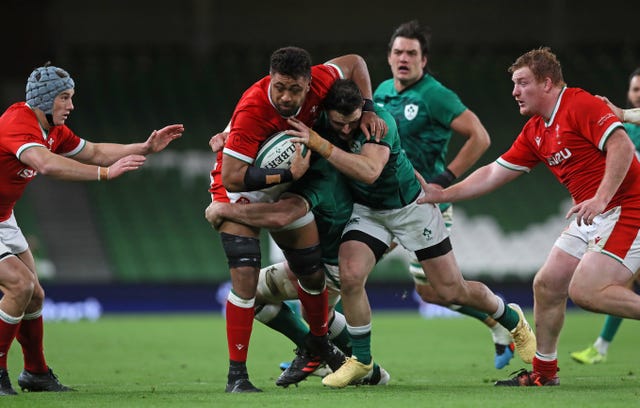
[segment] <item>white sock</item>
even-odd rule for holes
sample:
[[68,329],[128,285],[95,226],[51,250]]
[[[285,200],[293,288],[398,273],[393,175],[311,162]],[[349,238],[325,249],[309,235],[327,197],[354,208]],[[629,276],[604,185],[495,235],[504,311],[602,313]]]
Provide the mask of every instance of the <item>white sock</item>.
[[605,340],[600,337],[597,337],[599,338],[595,341],[594,346],[598,351],[600,354],[605,355],[607,354],[609,345],[611,343]]

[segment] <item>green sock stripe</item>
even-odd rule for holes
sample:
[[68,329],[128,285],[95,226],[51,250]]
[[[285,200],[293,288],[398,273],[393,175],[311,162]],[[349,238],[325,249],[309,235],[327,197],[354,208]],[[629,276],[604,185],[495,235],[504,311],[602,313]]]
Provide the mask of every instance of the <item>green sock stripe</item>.
[[275,317],[265,325],[281,333],[295,343],[298,347],[302,347],[304,344],[304,340],[306,335],[309,331],[308,327],[300,315],[294,312],[287,304],[282,302],[281,309]]
[[519,316],[517,312],[505,304],[505,313],[501,317],[496,319],[502,326],[509,330],[513,330],[517,325],[519,321]]
[[371,332],[359,335],[351,335],[352,339],[352,355],[357,357],[358,361],[364,364],[368,364],[372,361],[371,352]]
[[463,314],[477,319],[481,321],[485,321],[489,315],[474,308],[466,306],[461,306],[460,308],[456,309],[455,310]]

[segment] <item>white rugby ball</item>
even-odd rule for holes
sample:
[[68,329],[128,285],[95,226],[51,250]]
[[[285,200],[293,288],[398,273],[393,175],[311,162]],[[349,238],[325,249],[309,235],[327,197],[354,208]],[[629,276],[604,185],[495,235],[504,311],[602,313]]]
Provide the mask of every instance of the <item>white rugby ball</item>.
[[[290,140],[296,137],[289,135],[286,131],[282,131],[275,134],[270,137],[263,143],[258,151],[254,164],[257,167],[271,169],[289,169],[296,150],[296,144]],[[302,155],[306,157],[307,151],[307,146],[302,144]]]

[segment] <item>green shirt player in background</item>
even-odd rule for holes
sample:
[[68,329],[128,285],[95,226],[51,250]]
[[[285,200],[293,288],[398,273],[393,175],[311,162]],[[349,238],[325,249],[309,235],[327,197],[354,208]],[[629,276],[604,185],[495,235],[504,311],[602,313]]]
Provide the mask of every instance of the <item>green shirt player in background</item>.
[[[430,74],[427,68],[430,36],[428,30],[414,20],[400,25],[393,33],[388,46],[388,61],[393,77],[381,83],[374,93],[374,101],[393,115],[397,124],[402,147],[416,170],[428,181],[446,188],[457,178],[469,170],[489,147],[490,141],[488,133],[476,115],[464,105],[455,93],[443,85]],[[510,333],[487,314],[466,306],[448,305],[449,308],[482,321],[490,328],[495,346],[494,366],[500,370],[509,363],[513,356],[513,344]],[[433,294],[426,275],[416,258],[412,256],[410,262],[410,272],[416,284],[416,291],[424,301],[429,302]],[[447,166],[446,161],[449,142],[455,133],[467,139],[452,161]],[[440,207],[447,229],[451,228],[453,215],[451,203],[442,203]]]
[[[621,120],[625,122],[624,126],[636,149],[636,156],[640,156],[640,111],[640,72],[640,68],[636,68],[631,74],[629,78],[629,86],[627,94],[629,109],[623,110],[614,105],[607,99],[603,98]],[[599,336],[592,345],[583,350],[574,352],[570,354],[575,361],[585,364],[594,364],[606,361],[606,357],[609,346],[617,332],[623,319],[617,316],[607,315]],[[636,279],[632,278],[629,283],[629,288],[633,288]]]
[[387,123],[388,132],[381,140],[367,139],[359,129],[362,112],[366,105],[359,90],[352,80],[337,80],[330,89],[323,103],[324,110],[313,131],[294,117],[287,120],[294,129],[287,132],[321,156],[348,178],[353,200],[353,213],[343,232],[339,249],[339,269],[343,312],[346,318],[348,332],[352,340],[352,354],[339,369],[323,378],[322,383],[333,388],[342,388],[366,376],[374,366],[371,350],[371,311],[365,288],[367,277],[377,262],[389,248],[394,239],[407,249],[414,252],[423,268],[430,271],[430,283],[433,288],[435,303],[448,305],[453,303],[474,307],[490,315],[512,332],[517,353],[525,362],[532,361],[535,351],[535,337],[518,305],[512,304],[507,305],[486,286],[480,282],[468,281],[463,278],[457,265],[447,230],[441,213],[435,205],[421,207],[416,201],[423,191],[409,160],[402,149],[395,121],[392,116],[381,107],[376,107],[376,113]]

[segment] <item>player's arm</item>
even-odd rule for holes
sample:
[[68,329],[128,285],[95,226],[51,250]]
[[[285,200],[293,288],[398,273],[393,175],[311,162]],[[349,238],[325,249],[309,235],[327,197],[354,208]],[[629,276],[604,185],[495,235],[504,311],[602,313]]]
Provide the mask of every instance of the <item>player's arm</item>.
[[605,171],[602,179],[594,197],[577,204],[570,209],[566,216],[569,218],[572,214],[576,214],[576,220],[579,226],[583,223],[590,225],[594,217],[602,213],[622,183],[627,173],[635,154],[635,148],[629,137],[623,128],[617,128],[608,138],[605,144],[606,158]]
[[638,125],[640,125],[640,108],[633,108],[631,109],[624,109],[622,112],[622,119],[624,122],[631,123]]
[[388,145],[371,142],[372,143],[364,143],[359,154],[350,153],[338,148],[332,149],[331,153],[326,158],[336,169],[349,178],[368,184],[373,184],[379,177],[389,159],[390,151]]
[[374,183],[380,175],[390,156],[390,150],[388,145],[371,142],[363,145],[359,154],[350,153],[338,148],[334,148],[334,145],[297,119],[289,117],[288,122],[295,130],[290,130],[289,134],[298,137],[301,143],[305,143],[313,151],[321,155],[340,172],[350,178],[369,184]]
[[213,202],[205,209],[205,218],[214,228],[218,229],[223,222],[227,220],[255,227],[273,229],[281,228],[291,223],[297,219],[305,215],[309,210],[309,206],[306,200],[297,194],[285,193],[276,203],[252,203],[246,204]]
[[417,200],[418,204],[429,203],[454,202],[475,198],[482,196],[513,180],[522,174],[522,172],[506,168],[495,161],[476,170],[463,180],[445,189],[429,184],[421,177],[417,174],[425,194],[425,195]]
[[128,155],[115,162],[111,166],[105,167],[81,163],[75,160],[53,153],[43,146],[34,146],[23,151],[19,156],[19,160],[41,174],[63,180],[75,181],[106,180],[118,177],[124,173],[129,171],[138,169],[145,161],[145,157],[141,155]]
[[466,138],[465,142],[454,158],[449,164],[443,173],[435,177],[431,182],[439,185],[445,188],[452,184],[455,179],[465,173],[475,164],[488,148],[490,144],[490,139],[489,134],[476,115],[471,111],[467,109],[455,118],[450,125],[451,129],[456,133]]
[[607,105],[621,121],[635,124],[640,125],[640,108],[623,109],[617,106],[610,101],[607,97],[596,95],[596,97],[604,101]]
[[369,71],[365,60],[360,56],[356,54],[350,54],[338,57],[326,62],[335,65],[339,67],[343,74],[345,79],[350,79],[354,81],[358,87],[365,101],[360,128],[368,139],[372,136],[378,141],[387,134],[388,128],[385,122],[374,112],[373,94]]
[[269,169],[261,168],[251,165],[246,162],[229,155],[225,154],[224,159],[224,164],[221,171],[223,186],[229,191],[235,192],[259,190],[279,184],[297,180],[304,175],[310,164],[310,153],[303,157],[301,146],[297,145],[295,153],[293,157],[290,169]]
[[182,136],[184,129],[183,125],[179,124],[173,124],[165,127],[159,130],[154,130],[145,142],[139,143],[124,144],[112,143],[93,143],[87,141],[85,147],[73,158],[83,163],[93,164],[101,166],[110,166],[123,157],[131,155],[141,155],[143,156],[161,151],[172,141]]

